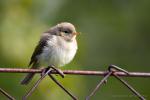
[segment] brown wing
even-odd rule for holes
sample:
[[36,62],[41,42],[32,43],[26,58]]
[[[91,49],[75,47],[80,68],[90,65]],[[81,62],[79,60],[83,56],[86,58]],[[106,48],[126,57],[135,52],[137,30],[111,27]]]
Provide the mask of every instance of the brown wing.
[[29,66],[34,63],[36,63],[38,59],[37,60],[37,55],[40,55],[42,52],[45,45],[46,47],[47,43],[48,38],[49,40],[50,35],[45,33],[47,35],[43,35],[40,40],[33,53],[30,61]]

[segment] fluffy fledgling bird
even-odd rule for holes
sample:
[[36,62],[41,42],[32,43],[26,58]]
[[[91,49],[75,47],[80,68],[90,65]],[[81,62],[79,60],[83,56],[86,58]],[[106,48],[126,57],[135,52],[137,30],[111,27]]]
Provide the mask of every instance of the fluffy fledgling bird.
[[[29,66],[33,66],[30,68],[34,69],[39,68],[39,67],[44,65],[48,66],[52,65],[53,66],[59,67],[69,63],[74,57],[76,53],[77,49],[76,35],[78,34],[73,24],[66,22],[62,22],[51,28],[47,31],[43,33],[42,34],[40,40],[34,51],[30,61]],[[21,84],[28,84],[33,77],[34,75],[34,73],[29,73],[21,82]]]

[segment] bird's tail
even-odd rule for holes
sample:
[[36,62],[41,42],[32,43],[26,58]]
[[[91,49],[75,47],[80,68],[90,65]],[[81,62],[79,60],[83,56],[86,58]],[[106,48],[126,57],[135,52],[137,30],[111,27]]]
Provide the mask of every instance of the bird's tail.
[[[28,73],[25,77],[21,82],[22,85],[27,85],[32,79],[35,73]],[[33,69],[37,68],[39,64],[35,63],[36,64],[33,64],[31,68]]]

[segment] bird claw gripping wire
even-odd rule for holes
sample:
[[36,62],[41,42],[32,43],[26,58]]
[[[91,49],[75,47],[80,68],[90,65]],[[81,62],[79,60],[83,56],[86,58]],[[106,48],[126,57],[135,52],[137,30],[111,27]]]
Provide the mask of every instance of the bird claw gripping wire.
[[47,68],[44,68],[41,74],[42,77],[49,69],[53,69],[55,71],[63,78],[65,77],[65,75],[62,70],[59,69],[54,66],[50,65],[52,66],[48,66]]
[[52,80],[59,86],[71,97],[72,97],[73,100],[77,100],[78,99],[74,96],[63,87],[51,74],[51,73],[53,70],[57,72],[55,73],[57,73],[63,78],[64,78],[64,74],[61,70],[56,68],[53,66],[48,66],[47,68],[43,69],[42,74],[41,72],[41,77],[40,78],[28,92],[23,96],[22,100],[26,100],[28,96],[30,96],[37,87],[42,80],[48,75],[49,75]]
[[94,95],[103,83],[106,83],[109,76],[112,75],[116,78],[129,89],[141,100],[146,100],[143,96],[138,93],[135,89],[124,80],[117,75],[116,76],[115,72],[120,71],[125,73],[129,75],[129,72],[119,67],[114,65],[110,65],[108,68],[108,72],[107,73],[104,77],[98,84],[96,87],[95,89],[94,87],[94,89],[89,96],[86,97],[86,100],[90,100],[90,97]]

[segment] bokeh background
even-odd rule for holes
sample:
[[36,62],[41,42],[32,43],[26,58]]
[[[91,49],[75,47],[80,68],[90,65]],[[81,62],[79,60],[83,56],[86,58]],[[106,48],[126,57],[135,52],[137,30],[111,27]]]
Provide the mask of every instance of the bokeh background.
[[[23,68],[27,68],[30,58],[42,32],[46,30],[50,27],[60,22],[69,22],[73,23],[76,27],[78,32],[81,32],[81,34],[78,38],[78,44],[79,48],[77,54],[72,62],[61,69],[97,70],[107,70],[108,64],[114,64],[119,66],[129,71],[137,71],[150,72],[150,0],[79,0],[0,0],[0,67]],[[79,97],[79,100],[83,100],[91,91],[96,85],[102,77],[94,76],[74,76],[68,75],[63,79],[56,75],[56,77],[64,86],[74,94]],[[111,77],[106,85],[101,88],[101,91],[98,91],[95,96],[90,99],[95,100],[100,100],[98,99],[107,100],[137,100],[137,98],[125,87],[120,83],[115,78]],[[27,91],[39,77],[37,74],[29,85],[25,86],[21,86],[19,82],[25,74],[0,73],[0,87],[4,89],[18,100],[20,100]],[[42,82],[32,96],[29,97],[29,100],[71,100],[71,98],[58,87],[49,78],[45,78]],[[125,78],[132,86],[148,99],[150,99],[150,79],[146,78]],[[0,93],[0,100],[6,100],[6,98]]]

